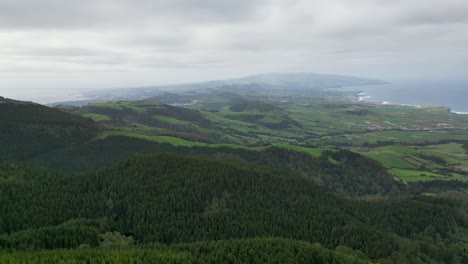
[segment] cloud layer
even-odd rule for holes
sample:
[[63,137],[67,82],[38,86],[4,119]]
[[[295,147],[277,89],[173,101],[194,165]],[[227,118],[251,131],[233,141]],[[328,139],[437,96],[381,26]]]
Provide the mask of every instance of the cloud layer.
[[351,74],[382,78],[399,78],[433,76],[450,78],[463,77],[468,63],[468,1],[464,0],[352,0],[240,0],[236,1],[188,0],[155,1],[99,0],[64,1],[60,0],[0,0],[0,78],[0,92],[15,87],[80,87],[84,86],[107,87],[150,84],[232,77],[258,72],[277,71],[310,71],[326,73]]

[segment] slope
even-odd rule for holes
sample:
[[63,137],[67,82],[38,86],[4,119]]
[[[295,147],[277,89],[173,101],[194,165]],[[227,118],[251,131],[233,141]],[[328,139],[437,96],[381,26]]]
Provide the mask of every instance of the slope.
[[[8,164],[1,164],[0,204],[1,228],[0,246],[4,247],[51,248],[76,247],[83,243],[97,244],[98,235],[113,230],[132,237],[139,243],[158,242],[169,244],[211,240],[260,237],[278,237],[319,243],[329,249],[344,246],[363,253],[373,259],[397,256],[403,260],[414,259],[443,261],[446,255],[463,255],[456,245],[464,231],[462,215],[455,203],[449,200],[426,197],[404,198],[370,202],[346,200],[324,193],[311,181],[305,178],[281,172],[230,164],[205,158],[168,155],[153,155],[134,158],[98,173],[75,175],[58,174],[31,167]],[[444,240],[444,245],[424,243],[427,238]],[[68,221],[81,218],[88,219],[63,225]]]
[[97,135],[98,127],[92,120],[55,109],[32,103],[27,102],[23,102],[0,98],[0,147],[0,160],[20,160],[27,159],[54,149],[83,143],[91,139]]

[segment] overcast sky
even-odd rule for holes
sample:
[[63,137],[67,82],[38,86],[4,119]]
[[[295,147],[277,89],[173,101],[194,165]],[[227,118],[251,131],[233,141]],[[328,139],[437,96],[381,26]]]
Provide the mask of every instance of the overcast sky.
[[468,0],[462,0],[226,0],[169,0],[165,1],[151,0],[0,0],[0,93],[13,94],[43,88],[78,89],[123,87],[226,78],[271,71],[333,73],[385,79],[425,78],[467,78],[468,60]]

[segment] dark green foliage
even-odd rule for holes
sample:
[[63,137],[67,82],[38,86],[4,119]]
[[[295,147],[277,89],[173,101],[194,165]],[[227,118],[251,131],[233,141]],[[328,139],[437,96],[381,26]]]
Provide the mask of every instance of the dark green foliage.
[[462,144],[462,148],[466,150],[468,154],[468,142],[466,142]]
[[[347,150],[325,151],[319,159],[305,153],[270,146],[258,152],[242,148],[214,147],[179,147],[126,137],[111,137],[95,140],[98,128],[91,120],[38,105],[0,98],[0,160],[25,160],[62,172],[55,172],[27,164],[10,161],[0,163],[0,249],[0,262],[85,263],[101,262],[117,263],[361,263],[370,259],[379,263],[468,263],[466,248],[468,198],[461,192],[452,192],[434,197],[406,196],[406,188],[417,194],[433,190],[464,189],[466,184],[459,182],[432,182],[404,186],[393,179],[379,163]],[[172,133],[197,136],[201,130],[219,129],[199,111],[141,101],[132,103],[122,102],[67,109],[67,111],[89,111],[111,117],[106,125],[132,125],[143,133],[160,133],[144,129],[143,124],[172,129]],[[276,129],[300,127],[283,108],[259,102],[240,101],[230,109],[247,121]],[[126,160],[137,153],[169,153],[173,154],[139,156]],[[372,199],[373,201],[344,199],[338,196]],[[437,156],[427,156],[427,160],[443,163]],[[358,116],[365,113],[347,113]],[[123,161],[111,167],[116,161]]]
[[134,241],[132,236],[125,236],[119,233],[119,232],[113,231],[115,232],[107,232],[98,236],[100,241],[99,246],[103,248],[123,248],[128,247],[134,244]]
[[7,263],[11,264],[20,263],[38,263],[49,264],[70,263],[83,264],[94,263],[125,264],[129,263],[142,264],[152,263],[156,264],[165,263],[171,263],[175,264],[184,263],[194,263],[193,257],[184,252],[176,252],[165,249],[141,249],[137,248],[135,249],[104,250],[90,249],[63,250],[43,251],[17,251],[0,253],[0,263]]
[[354,256],[349,256],[337,253],[326,249],[316,244],[312,244],[308,242],[274,238],[256,238],[252,239],[247,239],[227,240],[203,242],[198,242],[187,244],[179,244],[172,247],[184,252],[188,252],[193,256],[195,260],[204,263],[338,263],[366,263],[366,262]]
[[54,149],[86,142],[97,135],[97,127],[91,120],[37,104],[12,101],[0,102],[0,160],[18,160],[27,159],[39,154],[45,153]]
[[432,163],[442,165],[447,165],[447,161],[443,158],[439,156],[435,155],[427,155],[420,153],[417,156],[421,158],[431,162]]
[[54,227],[43,227],[35,229],[28,229],[14,233],[11,235],[0,235],[0,248],[23,249],[43,249],[66,248],[76,248],[82,244],[86,244],[92,246],[97,246],[100,222],[99,221],[83,220],[72,220]]
[[210,125],[210,121],[205,118],[200,112],[201,111],[167,105],[163,105],[147,101],[136,101],[134,102],[109,102],[110,106],[95,105],[91,104],[77,109],[77,112],[82,114],[87,113],[95,113],[108,116],[112,119],[111,123],[119,124],[130,122],[134,122],[147,125],[151,125],[159,127],[164,127],[164,123],[152,117],[155,115],[161,115],[203,126],[207,126]]
[[[371,202],[346,200],[324,193],[309,179],[284,173],[225,163],[204,158],[183,157],[171,155],[158,155],[133,158],[101,172],[79,175],[64,175],[24,166],[5,164],[1,166],[0,171],[6,171],[0,179],[0,214],[4,234],[2,242],[6,248],[20,240],[21,248],[42,247],[42,241],[53,241],[44,248],[58,248],[82,244],[93,244],[96,239],[96,225],[75,224],[62,226],[61,223],[77,218],[94,219],[99,222],[99,232],[117,231],[126,236],[132,236],[140,243],[156,242],[175,243],[272,236],[319,243],[330,249],[343,245],[358,251],[373,259],[392,256],[395,252],[402,253],[401,258],[422,258],[427,256],[419,241],[425,236],[451,241],[451,237],[458,236],[459,229],[463,228],[463,220],[454,202],[427,197],[417,198],[393,199]],[[401,237],[410,241],[416,250],[409,253],[401,252]],[[72,230],[62,233],[73,238],[73,242],[53,238],[55,230]],[[443,247],[437,245],[437,250],[445,252]],[[340,160],[344,154],[337,154],[336,158]],[[462,251],[456,249],[455,254],[461,255]],[[38,236],[33,239],[25,239],[30,236]]]
[[[189,155],[204,155],[226,160],[267,167],[274,169],[293,172],[311,178],[320,183],[325,189],[341,195],[351,196],[371,194],[386,194],[403,188],[379,163],[355,153],[348,151],[340,151],[335,154],[327,151],[322,158],[315,158],[306,153],[274,147],[268,148],[263,151],[253,151],[244,149],[197,147],[176,147],[169,144],[152,142],[134,138],[124,137],[110,137],[105,139],[93,141],[86,144],[65,149],[60,149],[36,158],[32,161],[38,164],[62,171],[73,172],[94,171],[119,161],[124,160],[135,154],[146,153],[173,153]],[[338,163],[334,164],[329,161],[330,156],[336,156]]]
[[338,151],[325,151],[322,158],[326,159],[331,158],[338,162],[334,165],[324,169],[329,177],[324,177],[324,184],[328,190],[334,190],[338,193],[342,193],[354,195],[377,194],[385,194],[394,191],[404,189],[404,186],[398,182],[394,180],[393,176],[389,174],[381,164],[374,160],[365,157],[356,153],[346,150],[342,150]]
[[69,262],[78,263],[148,263],[232,263],[312,263],[334,263],[339,264],[368,263],[359,258],[334,252],[323,247],[305,242],[275,238],[256,238],[249,239],[214,241],[200,242],[167,246],[157,244],[149,246],[123,249],[100,250],[92,249],[41,251],[16,251],[5,253],[0,253],[0,263],[20,263],[24,262],[45,263]]
[[0,96],[0,103],[30,103],[28,102],[24,102],[11,99]]
[[432,181],[428,181],[414,182],[410,183],[411,189],[412,192],[416,194],[431,192],[451,191],[468,189],[468,182],[461,181],[457,180],[434,180]]
[[177,152],[178,148],[169,144],[152,142],[145,140],[130,137],[116,136],[112,136],[101,140],[97,140],[80,145],[67,148],[59,149],[32,159],[34,163],[54,169],[66,172],[88,172],[100,170],[117,162],[122,161],[136,154],[170,152]]

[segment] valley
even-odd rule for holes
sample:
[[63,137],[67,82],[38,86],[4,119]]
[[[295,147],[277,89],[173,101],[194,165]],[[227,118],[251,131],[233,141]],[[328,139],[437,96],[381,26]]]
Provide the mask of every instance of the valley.
[[[254,149],[259,150],[274,146],[303,151],[319,157],[323,150],[340,148],[352,150],[378,161],[388,168],[390,172],[403,181],[412,181],[440,179],[468,180],[465,166],[468,161],[465,150],[461,147],[468,137],[468,116],[451,113],[446,107],[415,107],[388,105],[372,105],[349,101],[339,101],[302,97],[301,102],[281,100],[273,96],[271,100],[259,101],[255,98],[231,92],[223,97],[215,90],[212,94],[206,92],[200,97],[191,97],[199,103],[181,108],[179,98],[184,97],[184,93],[179,96],[172,95],[172,102],[164,94],[165,104],[158,103],[159,97],[137,101],[123,101],[91,104],[81,107],[56,106],[60,109],[91,118],[102,125],[104,129],[100,136],[101,139],[116,136],[132,137],[160,143],[168,143],[175,146],[222,147]],[[215,95],[224,106],[211,110],[201,107]],[[434,164],[434,157],[441,159]]]
[[126,263],[130,259],[145,262],[148,257],[158,262],[192,263],[301,261],[298,263],[442,263],[467,260],[468,231],[466,222],[468,198],[467,116],[455,114],[443,107],[414,107],[363,103],[355,100],[355,94],[334,89],[294,89],[282,93],[276,88],[237,84],[204,90],[181,90],[137,100],[94,102],[80,106],[60,104],[51,107],[1,98],[0,138],[2,145],[0,168],[0,260],[9,262],[28,261],[50,261],[57,257],[66,262],[77,260],[88,262],[94,259],[116,259],[115,263]]

